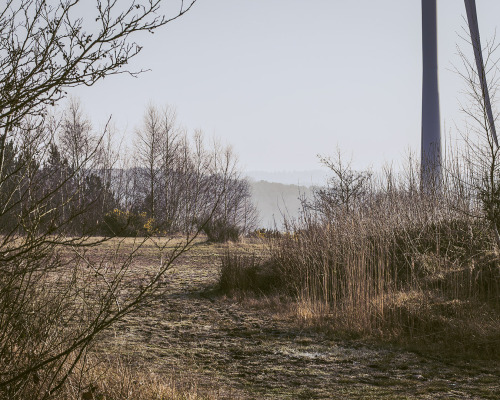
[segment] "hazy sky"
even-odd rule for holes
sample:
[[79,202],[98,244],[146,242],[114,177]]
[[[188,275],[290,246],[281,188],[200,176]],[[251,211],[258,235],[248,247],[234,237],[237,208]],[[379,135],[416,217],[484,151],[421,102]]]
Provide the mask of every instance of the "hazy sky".
[[[151,102],[159,106],[169,104],[176,107],[179,121],[190,131],[199,128],[232,144],[239,156],[241,165],[248,170],[306,170],[318,168],[317,154],[333,154],[338,144],[348,155],[352,154],[357,167],[372,166],[376,168],[385,162],[400,161],[409,148],[419,151],[421,100],[421,0],[199,0],[191,12],[152,35],[141,36],[143,51],[131,65],[131,69],[148,68],[152,70],[135,79],[127,75],[108,78],[92,88],[80,88],[72,92],[81,99],[95,126],[103,123],[111,113],[118,129],[130,138],[141,121],[146,105]],[[463,34],[465,8],[462,0],[438,0],[439,63],[442,125],[456,137],[456,126],[463,126],[463,115],[458,111],[464,85],[452,68],[461,62],[455,52],[458,43],[471,55],[471,49],[458,35]],[[500,18],[500,0],[477,0],[479,26],[483,43],[492,38]]]

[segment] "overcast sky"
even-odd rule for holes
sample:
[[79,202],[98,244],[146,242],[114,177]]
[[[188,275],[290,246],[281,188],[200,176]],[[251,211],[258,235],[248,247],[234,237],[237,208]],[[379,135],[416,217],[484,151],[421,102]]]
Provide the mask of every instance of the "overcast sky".
[[[146,106],[151,102],[159,106],[168,104],[176,107],[179,121],[190,131],[200,129],[233,145],[239,156],[242,167],[249,170],[286,171],[318,169],[317,154],[334,154],[337,145],[348,155],[352,154],[357,167],[377,167],[386,162],[400,162],[409,148],[419,152],[420,140],[421,87],[421,0],[199,0],[190,12],[152,35],[141,36],[143,51],[131,65],[132,69],[147,68],[152,70],[135,79],[127,75],[111,77],[91,88],[80,88],[73,91],[82,101],[95,126],[102,124],[111,114],[117,128],[129,138],[140,123]],[[458,34],[463,34],[465,10],[462,0],[438,0],[439,63],[442,125],[456,137],[455,125],[464,126],[459,107],[464,85],[452,68],[461,62],[455,52],[458,43],[471,55],[471,50]],[[477,0],[479,26],[483,44],[494,35],[500,16],[500,0]]]

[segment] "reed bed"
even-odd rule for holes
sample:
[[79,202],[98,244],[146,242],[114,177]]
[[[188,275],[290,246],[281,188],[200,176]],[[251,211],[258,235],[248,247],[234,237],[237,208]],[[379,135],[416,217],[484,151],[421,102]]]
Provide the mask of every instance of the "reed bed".
[[[326,329],[347,334],[382,338],[410,344],[424,344],[431,347],[490,357],[500,357],[500,263],[490,224],[481,215],[481,204],[475,200],[472,192],[464,196],[448,177],[439,190],[424,194],[408,181],[389,178],[369,181],[362,195],[350,203],[322,204],[305,204],[300,220],[285,220],[286,232],[268,239],[270,257],[266,262],[266,268],[272,267],[281,291],[289,295],[295,306],[298,319],[307,324],[320,325]],[[252,269],[256,269],[254,259]]]

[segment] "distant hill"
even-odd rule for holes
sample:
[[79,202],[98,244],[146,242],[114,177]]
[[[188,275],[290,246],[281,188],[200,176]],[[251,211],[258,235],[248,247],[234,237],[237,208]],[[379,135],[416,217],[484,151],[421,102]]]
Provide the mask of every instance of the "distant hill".
[[271,172],[267,171],[249,171],[245,174],[251,179],[258,181],[263,181],[280,183],[288,185],[298,185],[307,187],[314,186],[321,186],[325,184],[326,178],[328,171],[317,169],[319,170],[295,171],[275,171]]
[[257,208],[260,218],[260,222],[259,227],[268,228],[275,228],[275,222],[278,229],[282,228],[283,215],[293,218],[297,218],[301,209],[300,196],[311,197],[312,193],[310,187],[264,181],[254,181],[250,180],[252,191],[252,199]]

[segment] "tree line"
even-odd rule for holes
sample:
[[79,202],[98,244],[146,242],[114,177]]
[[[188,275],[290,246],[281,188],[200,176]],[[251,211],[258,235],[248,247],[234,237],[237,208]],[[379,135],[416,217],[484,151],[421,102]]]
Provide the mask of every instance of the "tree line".
[[251,200],[249,183],[241,177],[237,164],[237,158],[230,146],[223,146],[215,139],[208,145],[202,131],[197,131],[190,137],[177,121],[175,110],[170,106],[160,109],[151,104],[145,111],[142,123],[134,132],[135,139],[130,151],[116,147],[116,134],[109,120],[101,132],[96,131],[79,101],[72,99],[60,115],[47,118],[38,126],[28,119],[11,130],[3,149],[3,167],[0,173],[2,189],[0,196],[0,230],[2,234],[13,235],[38,229],[46,232],[70,235],[139,236],[190,233],[200,229],[206,232],[210,239],[223,241],[236,238],[255,224],[256,212]]

